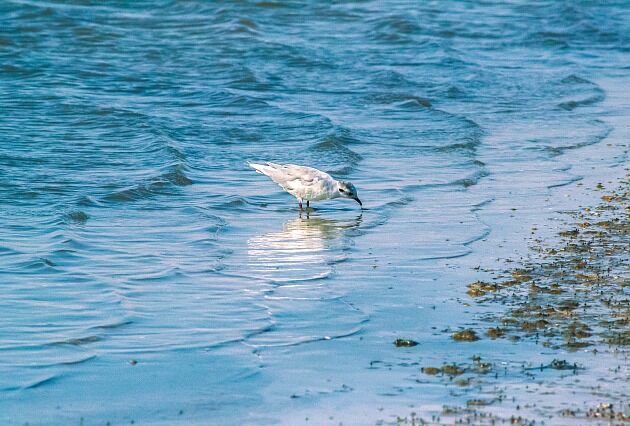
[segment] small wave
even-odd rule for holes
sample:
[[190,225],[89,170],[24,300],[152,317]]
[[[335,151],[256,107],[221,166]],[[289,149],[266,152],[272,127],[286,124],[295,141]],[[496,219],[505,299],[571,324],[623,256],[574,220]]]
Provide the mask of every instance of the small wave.
[[412,191],[439,188],[458,187],[467,188],[478,184],[481,179],[489,175],[489,172],[482,170],[465,177],[449,181],[428,183],[424,184],[410,185],[405,186],[405,190],[414,190]]
[[79,206],[92,207],[101,205],[101,203],[91,196],[84,195],[77,198],[76,204]]
[[229,210],[242,211],[250,208],[253,204],[249,202],[245,198],[237,196],[232,196],[229,200],[222,203],[218,203],[213,205],[213,209],[222,210]]
[[570,75],[561,79],[560,82],[564,84],[593,84],[592,82],[588,80],[573,74]]
[[366,101],[376,104],[384,104],[398,106],[404,108],[420,107],[427,108],[431,107],[432,105],[431,101],[427,98],[415,95],[396,93],[376,93],[378,94],[373,94],[366,97]]
[[530,34],[528,38],[533,41],[539,42],[546,46],[551,47],[558,47],[565,48],[569,47],[569,41],[570,35],[568,32],[546,31],[538,31]]
[[31,167],[34,165],[42,165],[49,164],[50,161],[47,159],[34,156],[28,156],[20,155],[0,153],[0,160],[4,167]]
[[[287,265],[284,265],[283,273],[311,273],[307,276],[289,277],[285,278],[273,276],[263,271],[259,273],[255,271],[248,273],[243,273],[230,269],[228,270],[225,265],[219,265],[211,271],[223,277],[245,278],[262,281],[277,286],[288,286],[321,281],[329,278],[334,275],[334,270],[328,265],[322,267],[315,272],[306,270],[302,268],[292,268],[287,269]],[[253,265],[247,265],[249,268]]]
[[36,77],[42,73],[37,69],[20,67],[8,64],[0,66],[0,74],[18,79],[28,79]]
[[242,66],[238,68],[238,72],[237,73],[238,77],[232,81],[232,87],[240,89],[252,89],[250,90],[262,89],[267,86],[263,82],[259,81],[254,71],[247,67]]
[[603,101],[605,97],[603,93],[599,93],[592,96],[583,99],[575,100],[569,100],[558,104],[559,107],[565,110],[571,111],[578,107],[592,105]]
[[[229,108],[231,112],[240,115],[248,115],[247,111],[250,109],[266,109],[270,107],[269,103],[259,98],[247,95],[241,91],[230,89],[212,93],[208,96],[207,103],[221,106],[225,108]],[[218,110],[217,113],[224,114]]]
[[40,379],[39,379],[26,385],[22,386],[22,389],[33,389],[56,382],[61,376],[56,374]]
[[[360,333],[364,330],[364,324],[368,323],[370,318],[364,318],[359,323],[360,325],[346,332],[322,336],[305,336],[296,338],[289,342],[267,343],[262,343],[258,344],[250,342],[246,340],[243,343],[248,346],[258,349],[267,348],[292,347],[317,342],[335,340],[351,337]],[[260,333],[255,336],[259,336],[266,333]]]
[[465,97],[466,93],[463,89],[457,86],[452,85],[447,88],[445,93],[448,98],[454,99],[462,97]]
[[178,187],[191,185],[192,181],[184,173],[185,169],[183,165],[179,164],[172,167],[166,172],[157,177],[152,179],[148,182],[130,187],[105,196],[103,200],[110,201],[135,201],[148,198],[157,195],[162,195],[171,193],[173,192],[168,190],[174,186]]
[[135,201],[151,197],[151,196],[164,193],[162,190],[167,186],[161,182],[155,182],[157,183],[144,184],[122,190],[108,195],[104,197],[104,201],[127,202]]
[[1,246],[0,247],[0,256],[11,256],[16,255],[23,254],[23,252],[18,251],[12,248]]
[[327,169],[328,173],[336,177],[341,177],[348,176],[354,171],[354,167],[350,165],[345,165],[347,166],[343,166],[331,168]]
[[352,136],[351,132],[345,128],[335,127],[333,131],[328,134],[323,138],[310,146],[307,153],[311,158],[305,161],[311,164],[316,164],[320,168],[338,176],[348,175],[363,159],[360,154],[348,147],[349,145],[362,143],[359,140]]
[[400,90],[402,88],[412,88],[416,86],[416,84],[406,78],[400,73],[396,71],[390,70],[380,70],[373,73],[370,77],[372,81],[371,85],[375,87],[385,87],[396,90]]
[[560,182],[548,185],[547,186],[548,189],[556,188],[565,186],[570,185],[583,179],[583,177],[581,176],[571,176]]
[[17,186],[9,184],[4,187],[4,189],[9,189],[7,188],[15,189],[11,198],[24,201],[29,200],[34,200],[42,196],[46,191],[42,188],[38,188],[38,191],[33,190],[32,188],[30,189],[23,190]]
[[129,319],[125,319],[123,320],[104,324],[96,325],[90,328],[91,329],[105,329],[103,330],[115,329],[127,326],[133,324],[133,321]]
[[408,195],[406,195],[396,200],[388,202],[383,205],[383,207],[402,207],[408,205],[415,200],[415,198]]
[[607,138],[612,131],[614,127],[600,120],[592,120],[591,124],[600,128],[600,131],[592,135],[586,136],[580,141],[568,145],[558,146],[550,146],[548,145],[541,148],[553,156],[563,155],[562,154],[569,150],[577,149],[596,144]]
[[84,354],[77,358],[68,359],[60,360],[56,357],[54,361],[34,364],[28,363],[13,364],[14,366],[19,367],[25,367],[37,369],[42,369],[59,366],[70,366],[82,364],[92,360],[98,356],[92,354],[84,356]]
[[169,182],[177,186],[185,186],[192,185],[193,181],[185,175],[183,166],[179,165],[161,176]]
[[486,170],[478,170],[471,175],[467,177],[455,180],[450,184],[458,186],[462,186],[465,188],[475,185],[483,178],[489,176],[490,173]]
[[258,27],[256,23],[250,19],[246,18],[239,18],[230,21],[221,27],[226,27],[227,33],[247,35],[254,35],[259,34]]
[[471,137],[464,137],[459,141],[434,148],[436,152],[444,152],[446,153],[460,151],[462,150],[467,151],[473,151],[478,147],[481,142],[479,138]]
[[89,252],[92,247],[87,243],[77,238],[64,238],[60,243],[65,248],[57,250],[60,252],[63,250],[68,251],[73,253],[82,252]]
[[13,266],[15,273],[25,274],[26,273],[31,273],[35,271],[42,272],[57,272],[59,271],[56,264],[48,258],[42,257],[38,257],[26,261],[15,263]]
[[567,95],[569,99],[559,103],[558,107],[568,111],[571,111],[578,107],[592,105],[601,102],[605,99],[605,91],[596,84],[591,81],[573,74],[561,79],[560,82],[562,86],[567,86],[567,88],[573,92],[581,92],[579,97],[576,100],[575,95]]
[[333,156],[337,160],[345,163],[356,164],[363,160],[361,155],[350,149],[345,146],[342,141],[333,135],[327,137],[322,141],[311,146],[310,150],[320,153],[322,153]]
[[287,3],[272,1],[261,1],[254,4],[258,7],[265,8],[284,8],[289,7]]
[[430,101],[426,99],[420,98],[416,98],[414,99],[410,99],[399,103],[394,106],[396,106],[400,108],[407,109],[427,108],[432,106],[430,105],[432,105]]
[[94,335],[82,337],[76,338],[72,338],[51,343],[51,345],[57,346],[58,345],[64,345],[81,346],[101,341],[102,337]]
[[181,162],[185,161],[186,157],[182,150],[175,146],[170,144],[167,144],[164,149],[165,152],[170,156]]
[[407,17],[398,15],[391,15],[371,20],[370,23],[374,26],[370,33],[373,39],[380,41],[391,43],[409,41],[413,35],[417,35],[421,32],[421,28],[416,23],[411,21]]
[[[451,245],[441,250],[437,249],[433,250],[431,255],[419,256],[418,259],[420,261],[439,260],[448,259],[454,259],[466,256],[470,254],[473,251],[465,245],[460,246]],[[474,239],[469,242],[474,242]],[[482,239],[483,237],[479,238]]]
[[[344,127],[338,126],[340,125],[335,125],[332,132],[328,134],[327,138],[333,139],[337,142],[344,145],[361,144],[361,140],[352,135],[352,131]],[[329,124],[331,119],[324,117]]]

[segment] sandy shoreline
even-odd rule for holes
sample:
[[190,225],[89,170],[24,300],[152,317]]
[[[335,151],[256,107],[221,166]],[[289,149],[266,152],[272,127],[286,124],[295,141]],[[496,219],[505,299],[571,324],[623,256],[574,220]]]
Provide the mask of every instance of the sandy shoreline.
[[[466,405],[443,405],[442,409],[421,406],[398,418],[377,422],[387,424],[538,424],[571,425],[586,424],[626,424],[630,421],[628,352],[630,309],[629,289],[630,193],[630,169],[624,164],[627,152],[628,125],[623,123],[624,114],[612,114],[610,120],[616,130],[602,142],[606,147],[588,147],[577,154],[588,161],[577,161],[576,172],[583,173],[583,179],[552,192],[565,205],[560,209],[554,205],[555,214],[520,214],[516,207],[511,219],[521,221],[526,249],[517,242],[520,237],[501,235],[504,239],[496,252],[472,256],[467,263],[480,279],[469,283],[460,303],[473,311],[474,321],[465,325],[453,323],[452,337],[466,345],[468,341],[489,340],[498,342],[495,351],[480,351],[465,361],[444,359],[442,364],[422,364],[421,372],[450,389],[452,394],[467,395]],[[617,164],[589,173],[587,164],[607,155],[621,159]],[[501,351],[506,346],[499,341],[526,347],[508,361]],[[619,102],[613,110],[620,111],[622,93],[613,86],[611,103]],[[538,353],[543,356],[526,357]]]
[[[540,345],[558,357],[547,363],[537,364],[522,358],[520,366],[504,367],[493,361],[493,354],[475,355],[466,363],[451,363],[446,360],[442,365],[421,367],[424,374],[439,377],[453,388],[476,387],[482,398],[470,398],[465,406],[444,406],[442,412],[427,418],[408,416],[397,419],[397,423],[425,424],[448,424],[463,422],[486,425],[508,420],[511,424],[535,424],[543,418],[552,424],[579,424],[587,420],[598,420],[618,424],[630,423],[630,406],[627,399],[628,359],[630,308],[628,293],[630,282],[628,244],[630,232],[630,173],[610,190],[605,190],[602,183],[591,190],[601,193],[601,203],[592,207],[586,207],[570,215],[569,226],[558,232],[561,239],[557,244],[547,244],[533,236],[532,257],[506,269],[494,271],[495,279],[486,281],[477,281],[468,285],[468,294],[479,306],[502,305],[502,312],[483,317],[483,323],[478,327],[452,334],[455,340],[472,341],[480,339],[506,339],[517,344],[524,341]],[[592,404],[578,398],[570,404],[527,402],[521,385],[500,383],[499,375],[511,376],[511,381],[520,376],[523,382],[530,382],[526,392],[537,394],[571,393],[571,388],[583,393],[582,398],[592,394]],[[509,410],[488,408],[505,402]],[[518,396],[520,403],[510,404]]]

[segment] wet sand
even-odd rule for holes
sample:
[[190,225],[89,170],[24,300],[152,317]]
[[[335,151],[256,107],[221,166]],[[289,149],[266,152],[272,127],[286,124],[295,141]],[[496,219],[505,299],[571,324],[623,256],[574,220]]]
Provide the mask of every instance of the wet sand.
[[[630,178],[629,167],[621,165],[609,170],[607,180],[596,173],[560,192],[564,197],[572,197],[576,208],[563,211],[535,224],[523,221],[531,226],[526,250],[514,250],[513,256],[477,256],[481,264],[472,268],[480,278],[468,284],[461,305],[474,310],[475,321],[463,327],[456,321],[444,332],[463,345],[480,340],[497,342],[495,350],[482,350],[465,360],[442,359],[441,363],[422,363],[420,370],[425,377],[448,388],[452,395],[465,396],[465,403],[435,407],[420,406],[406,414],[376,421],[381,424],[468,424],[483,425],[506,424],[535,425],[630,424]],[[513,346],[512,357],[505,355],[505,342]],[[619,145],[627,154],[627,146],[621,137]],[[537,352],[542,356],[534,360],[526,356]]]
[[[535,229],[531,241],[531,257],[505,269],[487,271],[494,278],[469,284],[467,292],[473,303],[483,306],[501,306],[500,311],[483,316],[483,321],[478,327],[453,333],[452,339],[464,342],[485,339],[505,339],[515,344],[534,343],[557,355],[551,362],[537,364],[524,359],[506,366],[495,360],[492,353],[472,356],[468,362],[454,363],[445,360],[442,365],[423,366],[420,371],[428,376],[435,376],[455,392],[464,388],[474,388],[481,397],[468,399],[465,406],[444,406],[441,413],[428,418],[416,417],[415,413],[397,419],[395,423],[424,424],[493,424],[504,422],[512,424],[538,424],[545,420],[549,424],[581,424],[590,420],[612,424],[630,424],[630,402],[628,395],[630,328],[630,251],[630,172],[626,177],[607,190],[604,184],[598,184],[592,191],[601,192],[601,203],[567,214],[570,218],[565,228],[558,232],[561,239],[554,244],[548,244],[536,237]],[[592,392],[592,405],[585,407],[570,406],[565,408],[553,402],[541,407],[536,404],[514,405],[516,395],[522,400],[523,384],[527,393],[553,395],[556,387]],[[590,362],[574,361],[577,351],[592,355]],[[501,376],[509,376],[512,381],[520,377],[522,383],[502,383]],[[487,409],[506,402],[510,409]],[[593,369],[591,365],[598,362],[607,365],[605,369]],[[589,383],[585,389],[581,381]]]

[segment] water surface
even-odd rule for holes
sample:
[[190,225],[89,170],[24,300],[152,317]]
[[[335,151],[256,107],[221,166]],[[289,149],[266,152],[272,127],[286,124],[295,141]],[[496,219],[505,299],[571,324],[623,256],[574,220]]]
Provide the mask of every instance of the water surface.
[[[408,370],[373,368],[373,361],[401,356],[390,342],[400,334],[424,335],[422,354],[468,353],[434,331],[466,317],[455,298],[464,296],[466,282],[451,266],[475,253],[476,241],[502,233],[502,221],[516,202],[527,212],[544,210],[540,196],[581,178],[573,171],[579,149],[600,144],[613,130],[603,105],[607,93],[598,80],[628,77],[630,12],[629,2],[436,2],[147,1],[125,2],[8,0],[0,5],[0,334],[0,418],[5,423],[138,422],[215,421],[223,424],[297,422],[287,414],[322,410],[351,422],[360,407],[403,406],[421,394],[421,403],[435,406],[457,397],[426,384],[404,383]],[[355,183],[366,208],[342,201],[316,204],[314,213],[300,214],[294,199],[246,166],[246,160],[308,164]],[[601,160],[608,168],[623,160]]]

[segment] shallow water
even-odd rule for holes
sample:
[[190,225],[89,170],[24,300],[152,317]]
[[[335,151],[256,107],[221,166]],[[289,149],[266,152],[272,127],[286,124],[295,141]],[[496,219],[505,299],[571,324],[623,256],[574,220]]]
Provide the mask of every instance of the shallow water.
[[[468,321],[457,298],[464,296],[467,275],[452,265],[485,255],[477,241],[506,233],[504,219],[514,204],[531,213],[547,209],[541,197],[581,178],[574,166],[584,159],[572,153],[601,143],[613,130],[600,80],[623,81],[610,88],[625,88],[630,60],[630,5],[626,1],[599,3],[551,2],[424,2],[367,1],[358,3],[258,1],[215,3],[200,1],[115,2],[14,0],[0,4],[0,316],[0,419],[4,422],[65,423],[84,419],[91,423],[203,421],[266,423],[285,422],[287,413],[307,413],[321,406],[352,423],[354,406],[401,406],[418,393],[437,405],[456,397],[425,383],[407,387],[408,370],[373,368],[372,361],[401,356],[391,343],[399,334],[423,334],[422,354],[467,353],[433,330]],[[300,215],[294,199],[246,166],[246,160],[309,164],[355,183],[366,210],[344,201],[315,204],[316,211]],[[626,158],[601,158],[602,167],[619,166]],[[496,344],[480,342],[475,351]]]

